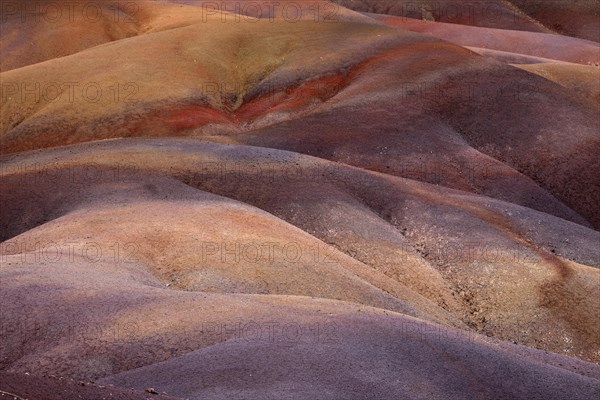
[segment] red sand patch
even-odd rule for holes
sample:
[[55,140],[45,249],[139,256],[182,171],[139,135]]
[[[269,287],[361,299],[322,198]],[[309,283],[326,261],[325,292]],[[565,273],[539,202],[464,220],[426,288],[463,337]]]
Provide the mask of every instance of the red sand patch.
[[334,96],[348,84],[349,80],[344,74],[338,73],[307,81],[297,86],[275,91],[260,96],[242,105],[235,113],[236,119],[241,122],[247,122],[272,112],[281,111],[288,111],[299,110],[307,107],[316,102],[323,102]]
[[200,126],[210,123],[221,122],[232,122],[232,118],[224,113],[208,106],[198,105],[200,106],[188,106],[170,111],[160,118],[164,122],[172,126],[173,129],[177,131]]

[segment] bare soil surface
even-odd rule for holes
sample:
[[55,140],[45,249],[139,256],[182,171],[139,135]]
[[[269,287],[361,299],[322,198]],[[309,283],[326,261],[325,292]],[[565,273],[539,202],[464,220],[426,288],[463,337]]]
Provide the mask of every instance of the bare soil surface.
[[2,3],[0,61],[0,399],[154,399],[590,399],[600,397],[600,118],[600,48],[592,35],[600,23],[586,17],[581,27],[571,23],[576,16],[595,16],[589,2],[557,1],[545,8],[538,1],[473,1],[469,12],[461,1],[281,1],[275,6],[185,0],[94,3],[38,0]]

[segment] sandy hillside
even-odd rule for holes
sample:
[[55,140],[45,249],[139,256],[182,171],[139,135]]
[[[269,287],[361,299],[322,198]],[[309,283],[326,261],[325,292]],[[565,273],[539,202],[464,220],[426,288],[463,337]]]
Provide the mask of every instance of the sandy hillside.
[[474,1],[470,10],[454,0],[420,2],[353,0],[279,1],[278,5],[186,0],[95,3],[42,0],[2,4],[0,54],[0,398],[17,399],[573,399],[586,400],[600,396],[600,119],[600,47],[592,36],[599,24],[585,17],[586,26],[575,27],[570,16],[595,16],[589,3],[573,6],[559,0],[545,8],[537,1]]

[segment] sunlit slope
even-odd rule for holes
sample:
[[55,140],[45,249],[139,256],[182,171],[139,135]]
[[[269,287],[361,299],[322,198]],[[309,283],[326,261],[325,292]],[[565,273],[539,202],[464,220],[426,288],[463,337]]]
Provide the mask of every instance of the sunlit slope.
[[[109,137],[148,135],[173,135],[186,128],[210,124],[223,125],[230,130],[235,128],[237,117],[231,114],[240,108],[245,98],[264,96],[270,100],[277,92],[329,73],[339,75],[341,71],[386,48],[421,39],[410,33],[397,33],[393,30],[375,25],[346,22],[333,23],[268,21],[231,23],[226,26],[218,20],[106,44],[74,55],[0,74],[4,87],[2,102],[2,146],[4,151],[17,151]],[[343,77],[338,77],[307,99],[297,98],[297,103],[317,101],[343,83]],[[23,85],[39,85],[39,97],[22,91]],[[95,125],[94,131],[83,133],[76,128],[85,124]],[[315,61],[307,65],[306,59]],[[114,60],[124,61],[115,65]]]
[[[586,400],[600,396],[600,231],[600,136],[598,70],[600,47],[590,36],[598,26],[588,1],[547,3],[498,0],[389,1],[385,0],[256,2],[188,0],[70,2],[69,0],[2,2],[0,56],[0,392],[24,398],[56,400],[140,399],[150,397],[177,399],[503,399]],[[52,7],[63,9],[63,17],[50,22]],[[34,10],[23,18],[18,7]]]
[[[596,106],[571,92],[536,76],[486,60],[462,48],[421,35],[370,24],[338,21],[330,24],[305,21],[292,24],[280,20],[232,23],[225,32],[221,22],[201,23],[111,43],[70,56],[1,74],[0,79],[16,93],[4,92],[1,114],[3,123],[0,144],[4,153],[108,138],[134,136],[189,136],[287,149],[410,178],[403,165],[408,162],[449,171],[447,164],[461,163],[465,153],[452,150],[449,144],[467,151],[471,147],[506,164],[532,179],[593,224],[597,225],[597,187],[591,183],[600,168],[593,155],[598,147]],[[470,182],[462,183],[451,177],[440,182],[447,186],[490,194],[490,189]],[[59,95],[48,82],[78,82]],[[22,91],[24,83],[50,89],[32,95]],[[473,154],[469,161],[476,166],[486,159]],[[364,134],[367,125],[380,139]],[[114,66],[114,59],[128,60]]]
[[231,0],[221,2],[194,0],[187,3],[152,0],[141,0],[133,2],[119,2],[111,0],[102,0],[91,2],[83,0],[24,0],[7,2],[3,5],[0,25],[2,32],[0,39],[0,71],[6,71],[77,53],[95,46],[149,33],[182,27],[197,23],[217,22],[226,23],[255,22],[258,18],[267,21],[278,20],[292,24],[301,21],[312,21],[322,23],[333,23],[344,20],[377,23],[369,17],[323,0],[304,2],[284,0],[278,2],[246,3]]
[[[117,274],[124,267],[148,285],[193,291],[231,293],[300,295],[349,301],[413,315],[538,347],[596,360],[594,346],[599,334],[594,319],[599,306],[593,293],[598,287],[600,256],[596,245],[598,232],[533,210],[484,197],[343,166],[292,153],[250,147],[195,143],[191,140],[137,139],[81,145],[13,158],[5,166],[2,229],[12,233],[2,245],[9,262],[7,272],[33,260],[20,254],[51,237],[55,243],[75,243],[77,249],[92,241],[105,250],[116,242],[136,244],[125,251],[134,256],[131,264],[110,265],[110,256],[97,261]],[[270,256],[264,246],[278,251]],[[252,206],[244,206],[228,199],[234,199]]]
[[514,64],[518,67],[546,78],[574,91],[576,93],[590,98],[596,101],[600,102],[600,68],[591,66],[582,66],[574,64],[565,63],[545,62],[546,63],[526,64]]

